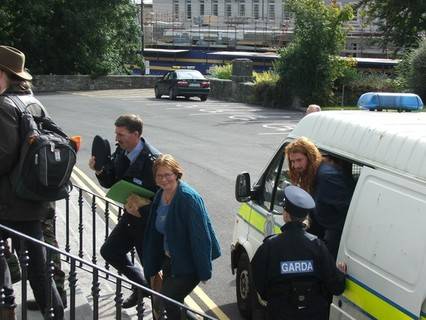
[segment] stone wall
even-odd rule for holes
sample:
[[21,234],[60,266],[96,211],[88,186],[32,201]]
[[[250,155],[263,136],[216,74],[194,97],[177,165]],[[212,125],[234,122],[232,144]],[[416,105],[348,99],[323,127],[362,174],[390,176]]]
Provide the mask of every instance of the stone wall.
[[210,92],[210,96],[219,100],[231,101],[236,102],[251,103],[253,100],[253,89],[254,83],[250,82],[236,82],[231,80],[215,79],[210,79],[210,86],[211,90]]
[[153,88],[155,83],[161,76],[145,75],[142,76],[138,75],[116,75],[104,76],[96,78],[92,78],[87,75],[36,75],[33,80],[34,90],[36,92],[70,91],[89,90],[125,89],[148,88]]
[[[154,88],[155,82],[159,80],[160,76],[109,76],[105,76],[94,79],[86,75],[36,75],[33,80],[34,92],[41,92],[68,91],[79,91],[119,89]],[[210,79],[211,87],[210,96],[220,100],[243,102],[251,102],[253,82],[237,82],[230,80]]]
[[[74,91],[104,90],[113,89],[123,89],[154,88],[154,84],[158,81],[161,76],[149,75],[114,75],[92,78],[87,75],[36,75],[33,80],[34,92]],[[250,81],[253,68],[252,61],[245,59],[236,59],[232,62],[234,63],[232,80],[210,79],[211,87],[210,96],[220,100],[249,103],[253,102],[253,83],[248,81]]]
[[249,103],[253,102],[253,89],[254,83],[252,82],[253,62],[248,59],[234,59],[232,62],[233,66],[232,71],[232,80],[214,79],[210,79],[211,89],[210,96],[222,100],[238,102]]
[[[136,75],[108,76],[99,77],[94,79],[86,75],[35,75],[33,81],[34,91],[36,92],[75,91],[104,90],[113,89],[121,89],[154,88],[155,82],[159,80],[160,76],[147,75],[141,76]],[[230,80],[210,79],[211,89],[210,96],[219,100],[249,103],[253,102],[253,82],[238,82]]]

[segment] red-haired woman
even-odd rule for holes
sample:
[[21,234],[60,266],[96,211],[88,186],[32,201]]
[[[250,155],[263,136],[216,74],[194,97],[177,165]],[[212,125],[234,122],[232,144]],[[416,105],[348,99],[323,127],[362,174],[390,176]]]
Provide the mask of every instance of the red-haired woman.
[[[159,157],[154,163],[153,169],[155,181],[160,188],[153,201],[150,217],[146,229],[143,252],[143,259],[144,271],[147,279],[151,279],[162,270],[163,278],[161,293],[182,303],[187,295],[197,286],[200,281],[206,281],[212,277],[212,260],[220,256],[220,248],[211,224],[207,209],[202,198],[197,191],[182,180],[183,171],[179,163],[170,155],[165,154]],[[164,305],[168,319],[180,319],[179,308],[165,301]]]

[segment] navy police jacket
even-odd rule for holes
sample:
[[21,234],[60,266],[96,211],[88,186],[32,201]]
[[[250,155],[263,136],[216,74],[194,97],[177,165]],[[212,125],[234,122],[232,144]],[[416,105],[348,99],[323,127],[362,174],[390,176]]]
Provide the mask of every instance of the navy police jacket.
[[[115,152],[112,154],[111,159],[105,166],[104,170],[96,177],[101,185],[106,188],[110,188],[115,183],[122,179],[139,185],[155,193],[158,189],[153,176],[153,163],[160,153],[160,152],[153,147],[145,140],[141,138],[144,145],[142,150],[133,163],[129,165],[129,161],[125,153],[125,151],[118,146]],[[151,205],[143,206],[139,211],[142,218],[147,221]],[[133,219],[133,215],[129,217],[131,219]]]
[[[345,283],[345,275],[337,269],[334,260],[321,240],[305,231],[303,223],[295,222],[289,222],[281,228],[281,234],[265,239],[264,243],[257,250],[251,263],[255,288],[262,298],[268,302],[267,311],[271,319],[326,319],[328,310],[328,298],[330,294],[338,295],[344,291]],[[310,299],[307,306],[301,307],[294,304],[294,290],[303,284],[310,293]]]

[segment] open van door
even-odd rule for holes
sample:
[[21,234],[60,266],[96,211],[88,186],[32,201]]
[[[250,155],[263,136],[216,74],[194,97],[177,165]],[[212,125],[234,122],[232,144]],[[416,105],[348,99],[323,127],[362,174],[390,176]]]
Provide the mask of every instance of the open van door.
[[257,310],[261,308],[262,301],[259,301],[258,296],[253,287],[250,262],[256,250],[263,242],[264,238],[270,235],[280,233],[280,228],[283,224],[282,211],[283,213],[282,203],[284,187],[288,184],[286,172],[288,167],[284,159],[285,144],[280,147],[267,167],[262,174],[260,179],[251,190],[250,183],[250,175],[247,173],[243,173],[238,176],[236,182],[235,194],[237,201],[243,202],[237,215],[234,227],[233,240],[231,247],[231,264],[233,271],[236,269],[236,288],[237,302],[240,313],[249,319]]

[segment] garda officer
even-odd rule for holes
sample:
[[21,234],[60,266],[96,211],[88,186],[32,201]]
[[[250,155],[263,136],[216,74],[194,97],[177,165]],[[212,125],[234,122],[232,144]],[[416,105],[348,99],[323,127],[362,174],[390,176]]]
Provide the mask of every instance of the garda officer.
[[253,278],[255,287],[263,300],[267,300],[267,309],[268,319],[280,320],[295,319],[316,319],[320,320],[328,318],[329,298],[331,294],[337,295],[343,293],[345,286],[346,265],[342,263],[335,265],[334,260],[321,240],[305,231],[304,219],[315,207],[314,201],[310,195],[301,188],[294,186],[289,186],[284,189],[284,207],[283,216],[285,224],[281,229],[282,233],[265,239],[264,243],[259,247],[252,261]]

